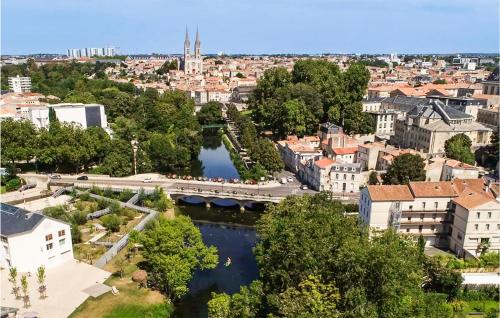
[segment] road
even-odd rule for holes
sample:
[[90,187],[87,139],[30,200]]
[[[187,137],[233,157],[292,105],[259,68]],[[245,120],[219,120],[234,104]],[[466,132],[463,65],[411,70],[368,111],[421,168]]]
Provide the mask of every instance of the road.
[[[226,183],[203,181],[175,179],[169,179],[164,176],[156,174],[123,178],[110,177],[94,175],[88,176],[90,180],[77,180],[78,175],[61,175],[61,179],[51,179],[51,183],[74,183],[90,185],[94,184],[103,187],[109,187],[151,188],[158,186],[163,188],[167,193],[172,192],[178,192],[184,189],[189,191],[185,192],[199,191],[206,192],[210,191],[215,192],[215,191],[244,195],[283,197],[290,195],[314,194],[318,192],[310,189],[304,190],[300,189],[300,182],[289,172],[283,172],[283,177],[287,177],[292,176],[293,181],[285,184],[281,184],[275,181],[260,182],[256,185],[243,184],[239,183]],[[29,177],[47,178],[47,176],[41,175],[30,175],[25,175]],[[357,196],[350,196],[346,198],[352,201],[357,201]],[[147,183],[143,181],[145,177],[151,176],[151,181]],[[336,197],[341,198],[340,194]]]

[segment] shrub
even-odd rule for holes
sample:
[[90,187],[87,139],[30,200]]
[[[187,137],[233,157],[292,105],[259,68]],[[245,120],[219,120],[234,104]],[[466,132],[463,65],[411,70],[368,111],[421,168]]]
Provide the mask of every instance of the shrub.
[[83,211],[75,211],[72,216],[73,222],[78,225],[82,225],[86,223],[87,221],[87,213]]
[[126,189],[120,193],[118,197],[119,200],[123,202],[125,202],[127,201],[134,196],[134,194],[130,189]]
[[6,181],[6,191],[14,191],[20,188],[22,184],[21,179],[19,178],[12,178],[14,179],[10,179],[7,183]]
[[107,230],[113,232],[117,232],[119,231],[121,222],[119,217],[115,214],[110,214],[103,216],[101,219],[103,226],[107,228]]
[[73,223],[71,225],[71,230],[72,242],[73,244],[77,244],[81,242],[82,241],[81,238],[82,235],[80,229],[79,229],[77,224]]
[[115,195],[113,191],[110,187],[108,187],[104,189],[103,196],[110,198],[114,198]]

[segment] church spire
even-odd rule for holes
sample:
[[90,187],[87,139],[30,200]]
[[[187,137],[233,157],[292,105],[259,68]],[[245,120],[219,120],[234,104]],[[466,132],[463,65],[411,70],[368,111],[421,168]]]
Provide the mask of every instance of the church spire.
[[186,25],[185,38],[184,45],[185,47],[189,47],[190,46],[190,42],[189,38],[188,29]]
[[195,46],[199,46],[200,44],[199,36],[198,27],[197,27],[196,31],[196,35]]

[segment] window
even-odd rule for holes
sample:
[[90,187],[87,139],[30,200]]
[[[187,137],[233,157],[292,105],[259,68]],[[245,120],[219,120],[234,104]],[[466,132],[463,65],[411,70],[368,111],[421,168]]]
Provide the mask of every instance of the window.
[[59,245],[64,245],[65,243],[65,239],[64,238],[59,240]]
[[412,210],[413,209],[413,205],[409,205],[409,209]]
[[5,243],[7,243],[8,242],[7,237],[1,236],[1,241]]
[[407,233],[411,231],[410,230],[408,227],[406,230]]
[[500,224],[497,224],[497,229],[500,230]]
[[423,222],[424,216],[424,214],[420,214],[420,218]]
[[435,209],[439,208],[438,207],[438,202],[434,202]]
[[344,181],[345,180],[347,179],[347,175],[345,173],[343,176]]
[[476,218],[479,219],[480,219],[480,212],[477,212],[476,214]]
[[46,249],[49,250],[51,250],[53,248],[53,244],[51,243],[50,243],[46,245]]
[[460,241],[462,241],[462,236],[459,232],[457,235],[457,239]]
[[53,239],[53,238],[52,234],[49,234],[45,236],[46,241],[49,241]]
[[421,233],[423,229],[423,227],[421,224],[419,227],[419,232]]
[[336,177],[337,181],[339,178],[339,174],[337,172]]
[[474,224],[474,230],[476,230],[477,232],[478,228],[478,224]]
[[425,211],[426,203],[426,202],[422,202],[422,207]]
[[64,229],[59,231],[58,232],[58,236],[60,237],[65,235],[65,230]]
[[351,175],[351,180],[354,181],[355,180],[355,176],[353,175]]
[[408,221],[411,221],[411,217],[408,217]]
[[492,214],[492,212],[488,212],[488,218],[491,218]]
[[437,213],[433,213],[432,216],[432,217],[435,221],[437,215],[435,214]]
[[489,230],[490,228],[490,224],[486,224],[486,230]]

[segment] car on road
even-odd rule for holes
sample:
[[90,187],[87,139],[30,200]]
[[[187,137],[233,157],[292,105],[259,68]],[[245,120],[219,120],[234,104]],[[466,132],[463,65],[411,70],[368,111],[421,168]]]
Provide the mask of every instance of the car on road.
[[57,175],[51,175],[50,178],[53,179],[62,179],[61,175],[55,174]]
[[282,184],[286,184],[287,182],[287,178],[284,178],[284,177],[280,179],[280,183]]
[[300,189],[305,190],[309,189],[308,188],[308,186],[306,185],[302,185],[301,184]]
[[294,178],[293,180],[293,176],[292,178],[291,176],[287,178],[288,183],[289,182],[293,182]]
[[82,175],[84,176],[81,176],[77,177],[77,180],[89,180],[88,176]]
[[150,178],[145,178],[143,181],[143,183],[152,183],[152,179]]

